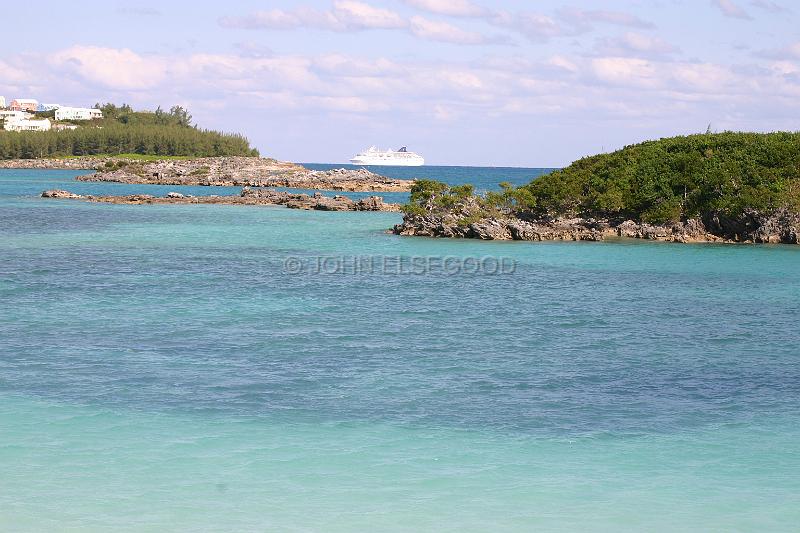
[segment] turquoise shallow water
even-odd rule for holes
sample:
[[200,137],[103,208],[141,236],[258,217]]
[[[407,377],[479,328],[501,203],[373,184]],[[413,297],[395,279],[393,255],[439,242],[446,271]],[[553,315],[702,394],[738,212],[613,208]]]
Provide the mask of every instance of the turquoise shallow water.
[[[232,206],[118,206],[38,199],[36,193],[54,187],[109,194],[185,189],[71,182],[70,172],[0,171],[0,514],[0,531],[198,530],[203,531],[469,531],[594,530],[792,531],[800,521],[800,351],[796,324],[800,315],[800,250],[786,246],[693,246],[623,241],[600,243],[491,243],[394,237],[383,231],[400,219],[393,213],[329,213]],[[370,257],[506,258],[517,266],[512,273],[360,271],[288,274],[287,259],[311,266],[317,258]]]

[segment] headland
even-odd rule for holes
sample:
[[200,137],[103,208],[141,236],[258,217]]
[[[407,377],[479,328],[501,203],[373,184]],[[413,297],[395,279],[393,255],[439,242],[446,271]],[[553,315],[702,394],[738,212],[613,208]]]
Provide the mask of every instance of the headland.
[[611,237],[625,237],[674,242],[800,243],[800,133],[776,133],[766,134],[726,132],[664,139],[634,145],[612,153],[588,157],[519,187],[501,183],[501,191],[477,194],[471,185],[450,186],[433,180],[418,180],[412,188],[410,202],[404,206],[404,221],[393,228],[396,234],[435,237],[472,238],[490,240],[575,240],[596,241]]

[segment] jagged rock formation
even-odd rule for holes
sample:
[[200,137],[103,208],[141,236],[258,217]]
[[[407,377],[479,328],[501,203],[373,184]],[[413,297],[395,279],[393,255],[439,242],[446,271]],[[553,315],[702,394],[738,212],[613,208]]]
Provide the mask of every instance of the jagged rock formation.
[[424,213],[406,213],[402,223],[395,226],[392,231],[397,235],[505,240],[543,241],[554,240],[583,241],[599,241],[611,237],[623,237],[681,243],[716,242],[775,243],[800,244],[800,215],[784,209],[768,214],[760,214],[754,211],[746,211],[738,218],[732,219],[716,215],[708,217],[704,220],[696,219],[661,225],[655,225],[629,220],[616,221],[579,218],[530,218],[523,214],[495,212],[489,213],[481,210],[476,199],[470,198],[460,204],[447,209],[429,202]]
[[175,192],[170,192],[164,197],[143,194],[120,196],[107,196],[81,195],[62,190],[45,190],[40,196],[44,198],[81,200],[92,202],[123,204],[214,204],[237,205],[281,205],[295,209],[334,211],[399,211],[399,205],[386,203],[378,196],[371,196],[355,201],[345,196],[338,195],[331,197],[317,193],[313,195],[287,192],[270,189],[258,189],[244,188],[239,196],[193,196]]
[[411,182],[404,180],[394,180],[363,169],[352,170],[340,169],[325,171],[314,171],[295,164],[254,157],[219,157],[185,160],[171,160],[150,162],[114,163],[102,166],[95,174],[77,177],[83,181],[105,181],[142,184],[222,186],[279,187],[344,191],[376,191],[389,192],[410,190]]

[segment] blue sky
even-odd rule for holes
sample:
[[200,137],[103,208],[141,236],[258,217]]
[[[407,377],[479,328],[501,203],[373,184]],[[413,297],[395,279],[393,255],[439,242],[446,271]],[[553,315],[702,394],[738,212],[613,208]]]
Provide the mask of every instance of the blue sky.
[[28,2],[25,9],[59,24],[5,24],[0,36],[0,95],[73,105],[91,105],[99,101],[126,102],[143,109],[180,104],[188,107],[201,126],[245,133],[264,155],[302,162],[344,162],[363,147],[408,145],[433,164],[561,166],[577,158],[646,139],[715,129],[763,131],[800,129],[800,6],[788,0],[632,0],[589,1],[369,0],[229,1],[222,3],[111,1]]

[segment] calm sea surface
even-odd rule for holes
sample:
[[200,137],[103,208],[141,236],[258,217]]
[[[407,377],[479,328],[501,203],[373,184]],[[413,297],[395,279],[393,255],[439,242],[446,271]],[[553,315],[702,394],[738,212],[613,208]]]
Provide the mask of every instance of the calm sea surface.
[[[796,531],[800,517],[800,247],[688,245],[619,241],[600,243],[503,243],[395,237],[384,232],[400,220],[400,214],[303,212],[277,207],[211,206],[126,206],[39,199],[37,195],[48,187],[103,194],[153,193],[238,194],[239,189],[147,186],[74,182],[74,171],[0,171],[0,531]],[[424,167],[385,170],[397,177],[427,177],[493,189],[499,181],[525,183],[545,170]],[[427,269],[350,268],[352,258],[426,258]],[[466,266],[488,257],[504,259],[515,268],[496,273],[437,268],[437,257]]]

